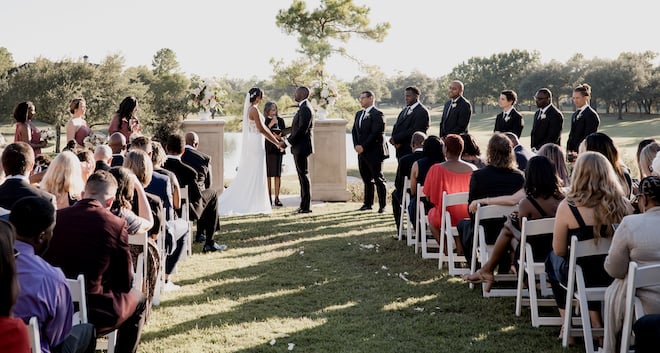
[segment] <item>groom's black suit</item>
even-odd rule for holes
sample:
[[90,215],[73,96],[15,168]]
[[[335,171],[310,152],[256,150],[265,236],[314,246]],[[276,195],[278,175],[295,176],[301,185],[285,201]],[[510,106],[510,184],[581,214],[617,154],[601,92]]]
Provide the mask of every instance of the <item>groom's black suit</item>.
[[354,146],[362,146],[363,152],[358,155],[358,165],[361,177],[363,181],[365,190],[364,199],[364,205],[370,207],[372,206],[374,198],[374,185],[377,191],[379,202],[379,208],[382,209],[386,206],[386,181],[382,172],[382,163],[384,159],[389,157],[388,147],[384,142],[383,136],[385,125],[382,112],[373,106],[369,111],[363,114],[364,109],[357,112],[352,130],[352,138]]
[[303,100],[300,104],[298,109],[292,121],[291,130],[288,140],[291,145],[291,150],[295,163],[301,190],[301,196],[300,211],[310,211],[311,198],[310,187],[310,182],[308,174],[308,156],[313,153],[312,133],[313,125],[312,112],[308,104],[307,100]]

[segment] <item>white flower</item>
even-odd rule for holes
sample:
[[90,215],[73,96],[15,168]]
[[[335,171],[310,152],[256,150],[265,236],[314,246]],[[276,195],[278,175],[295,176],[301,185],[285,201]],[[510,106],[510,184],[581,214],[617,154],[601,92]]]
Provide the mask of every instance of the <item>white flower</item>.
[[576,120],[576,121],[581,119],[582,115],[582,112],[581,112],[577,115]]
[[546,118],[546,114],[544,113],[540,115],[540,119],[542,120]]
[[315,109],[326,109],[329,107],[334,105],[338,96],[336,85],[333,81],[316,80],[312,81],[310,93],[311,103]]
[[227,94],[228,93],[221,89],[219,83],[211,78],[207,78],[199,82],[198,86],[190,89],[189,99],[188,103],[191,107],[206,111],[210,111],[212,109],[219,111],[223,101]]
[[452,103],[451,106],[452,108],[456,108],[457,104],[458,103]]
[[85,137],[83,141],[84,146],[89,149],[93,150],[97,146],[104,144],[106,144],[107,140],[107,136],[104,134],[99,132],[95,132]]
[[370,117],[370,113],[366,113],[364,116],[364,119],[368,119]]

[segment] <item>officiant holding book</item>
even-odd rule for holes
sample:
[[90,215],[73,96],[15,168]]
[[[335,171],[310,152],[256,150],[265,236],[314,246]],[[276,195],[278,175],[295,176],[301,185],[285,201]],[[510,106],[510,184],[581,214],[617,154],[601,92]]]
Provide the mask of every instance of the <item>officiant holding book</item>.
[[383,113],[374,106],[375,97],[372,91],[362,91],[359,98],[362,109],[356,113],[352,131],[352,138],[355,150],[358,155],[358,165],[361,177],[364,184],[364,202],[359,211],[371,210],[374,199],[374,187],[378,195],[379,203],[378,213],[383,213],[386,203],[386,181],[382,172],[382,165],[383,160],[389,157],[388,147],[384,140],[383,134],[385,129],[385,123],[383,117]]
[[[281,183],[281,179],[283,156],[286,151],[278,147],[267,141],[265,143],[267,180],[269,196],[272,205],[278,206],[282,206],[279,196]],[[277,139],[282,141],[283,130],[285,130],[285,122],[278,114],[278,108],[275,102],[268,101],[265,105],[264,110],[265,124]],[[272,197],[274,192],[275,197],[274,202]],[[274,191],[273,189],[272,180],[274,180]]]

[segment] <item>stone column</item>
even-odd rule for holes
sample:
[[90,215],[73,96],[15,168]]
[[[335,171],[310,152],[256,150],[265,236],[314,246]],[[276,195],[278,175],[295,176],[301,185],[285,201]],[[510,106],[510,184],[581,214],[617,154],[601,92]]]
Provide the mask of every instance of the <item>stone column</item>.
[[222,192],[224,188],[224,130],[225,120],[218,119],[204,121],[196,120],[183,120],[183,127],[184,133],[191,132],[195,132],[199,135],[200,143],[198,149],[211,157],[212,187],[213,188]]
[[309,162],[311,185],[311,196],[313,201],[350,201],[351,195],[347,188],[346,145],[346,121],[341,119],[314,120],[314,153],[309,157]]

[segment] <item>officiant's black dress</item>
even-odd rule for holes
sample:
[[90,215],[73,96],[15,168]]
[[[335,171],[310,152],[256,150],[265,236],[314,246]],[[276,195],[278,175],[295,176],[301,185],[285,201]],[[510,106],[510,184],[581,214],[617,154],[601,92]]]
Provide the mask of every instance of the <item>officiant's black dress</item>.
[[[265,142],[266,162],[266,169],[267,177],[281,177],[283,156],[285,153],[284,151],[280,151],[279,148],[272,143],[266,140]],[[278,123],[274,125],[270,128],[271,132],[278,133],[284,129],[285,129],[285,123],[283,119],[277,116]],[[269,126],[273,118],[269,117],[265,117],[265,125]]]

